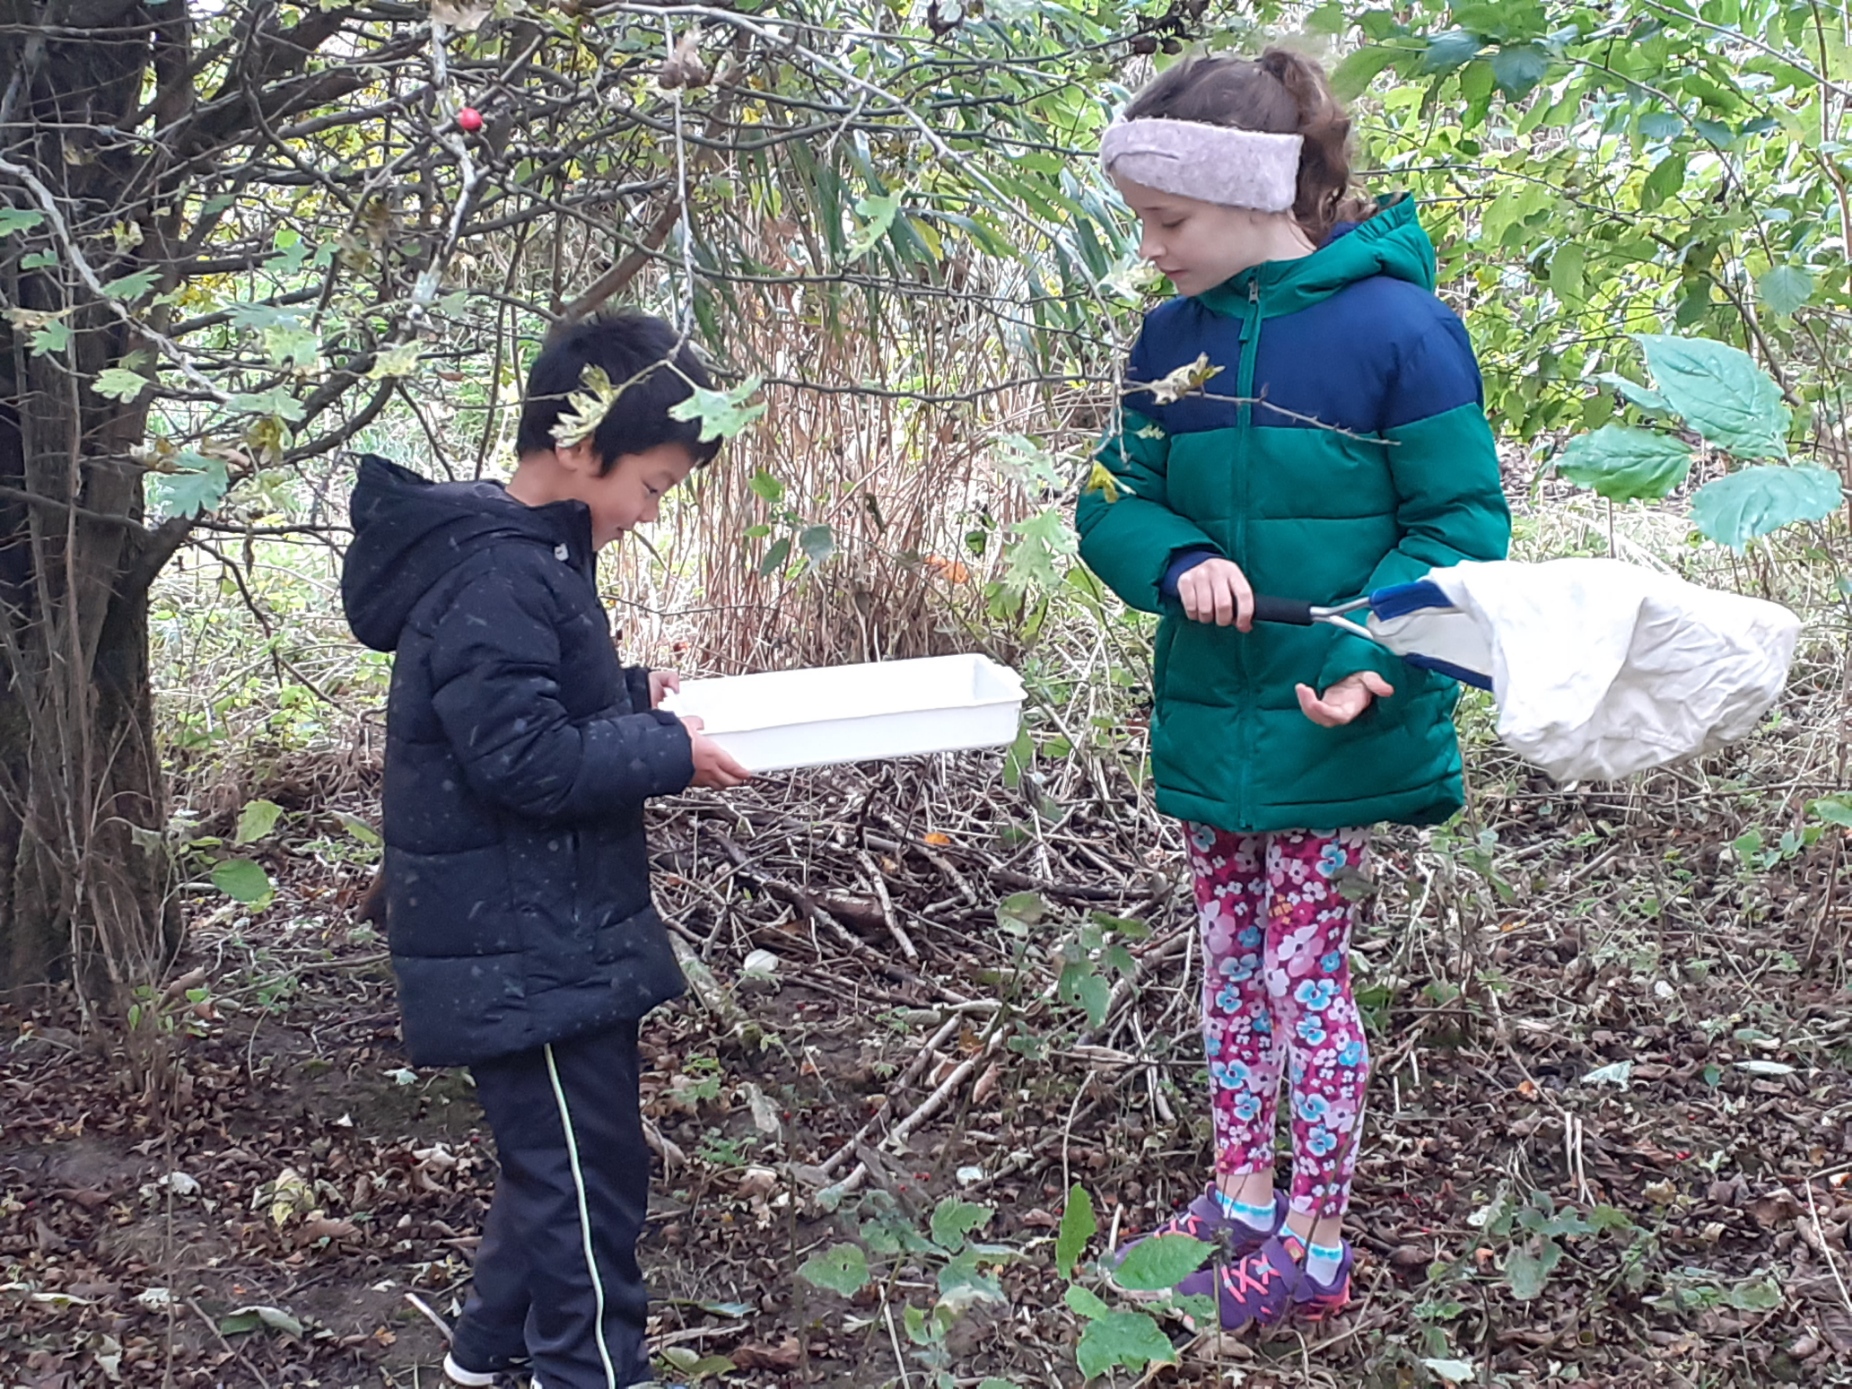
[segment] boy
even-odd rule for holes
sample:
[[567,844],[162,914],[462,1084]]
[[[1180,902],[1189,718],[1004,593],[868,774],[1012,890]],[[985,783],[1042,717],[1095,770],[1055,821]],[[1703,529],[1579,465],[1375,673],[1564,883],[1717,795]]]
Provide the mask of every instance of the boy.
[[[668,411],[710,377],[662,320],[630,312],[574,325],[546,344],[529,373],[511,481],[436,484],[374,456],[363,458],[351,505],[354,536],[341,579],[346,618],[361,642],[396,655],[388,704],[384,804],[386,918],[409,1055],[417,1065],[470,1067],[502,1165],[446,1371],[456,1384],[489,1386],[508,1371],[529,1368],[543,1389],[616,1389],[650,1379],[645,1339],[646,1294],[634,1252],[647,1205],[648,1165],[638,1099],[637,1020],[685,987],[664,927],[651,904],[644,801],[691,786],[735,787],[748,773],[688,721],[655,708],[676,675],[620,666],[594,582],[596,552],[656,515],[660,498],[718,451]],[[589,438],[562,446],[554,431],[590,365],[624,388]]]

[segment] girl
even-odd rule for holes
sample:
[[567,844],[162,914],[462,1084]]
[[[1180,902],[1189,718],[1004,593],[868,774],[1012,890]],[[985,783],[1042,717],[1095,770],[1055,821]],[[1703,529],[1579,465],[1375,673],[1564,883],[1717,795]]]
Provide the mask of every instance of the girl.
[[[1256,61],[1210,57],[1173,66],[1140,94],[1103,140],[1102,164],[1142,223],[1141,253],[1167,276],[1179,295],[1150,313],[1130,356],[1121,430],[1100,455],[1115,485],[1087,490],[1077,508],[1082,558],[1131,606],[1158,613],[1151,748],[1159,808],[1184,820],[1205,945],[1203,1009],[1217,1151],[1216,1180],[1201,1198],[1155,1233],[1185,1233],[1223,1245],[1224,1257],[1179,1288],[1216,1296],[1224,1330],[1327,1314],[1347,1301],[1353,1253],[1341,1232],[1356,1159],[1369,1055],[1348,972],[1348,947],[1372,822],[1439,823],[1462,806],[1461,765],[1451,714],[1458,688],[1441,674],[1412,668],[1362,638],[1327,627],[1253,626],[1255,592],[1328,603],[1418,578],[1430,567],[1504,557],[1510,526],[1477,366],[1461,322],[1434,296],[1435,254],[1406,196],[1368,204],[1351,193],[1347,147],[1350,122],[1313,60],[1275,48]],[[1288,1195],[1274,1192],[1275,1111],[1283,1068],[1289,1081],[1293,1166]]]

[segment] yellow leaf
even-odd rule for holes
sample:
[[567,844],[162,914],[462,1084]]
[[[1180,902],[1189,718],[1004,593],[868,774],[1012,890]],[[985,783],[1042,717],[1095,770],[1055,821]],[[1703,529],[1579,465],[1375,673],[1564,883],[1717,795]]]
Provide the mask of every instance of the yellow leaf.
[[1105,500],[1110,504],[1118,500],[1120,489],[1118,481],[1102,463],[1095,461],[1092,466],[1085,489],[1087,491],[1098,491],[1104,494]]
[[935,847],[947,847],[953,842],[948,835],[938,832],[927,833],[923,838],[923,842],[927,845]]
[[1156,404],[1173,403],[1185,396],[1201,391],[1209,381],[1225,369],[1222,365],[1211,364],[1207,353],[1202,351],[1194,361],[1180,366],[1145,386],[1129,388],[1148,390]]

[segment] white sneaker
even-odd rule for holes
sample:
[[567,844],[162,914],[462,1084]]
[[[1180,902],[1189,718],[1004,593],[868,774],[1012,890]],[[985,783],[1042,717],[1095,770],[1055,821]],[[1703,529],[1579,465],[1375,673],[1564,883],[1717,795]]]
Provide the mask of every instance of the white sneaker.
[[467,1369],[457,1362],[452,1354],[447,1353],[443,1363],[443,1369],[446,1376],[453,1384],[473,1389],[493,1389],[498,1377],[495,1373],[474,1371]]

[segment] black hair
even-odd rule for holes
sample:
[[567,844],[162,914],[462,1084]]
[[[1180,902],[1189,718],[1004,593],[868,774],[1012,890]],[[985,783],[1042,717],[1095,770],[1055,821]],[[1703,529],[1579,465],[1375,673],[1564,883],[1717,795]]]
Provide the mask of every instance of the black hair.
[[635,310],[621,310],[562,327],[546,341],[529,369],[516,444],[518,454],[546,452],[558,447],[553,431],[561,416],[570,412],[568,396],[584,387],[583,373],[588,366],[600,367],[621,392],[589,439],[604,475],[619,458],[672,442],[685,446],[699,467],[711,461],[720,449],[720,439],[701,441],[701,419],[677,420],[669,411],[692,395],[695,388],[712,389],[712,379],[693,348],[667,321]]

